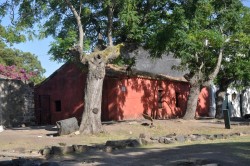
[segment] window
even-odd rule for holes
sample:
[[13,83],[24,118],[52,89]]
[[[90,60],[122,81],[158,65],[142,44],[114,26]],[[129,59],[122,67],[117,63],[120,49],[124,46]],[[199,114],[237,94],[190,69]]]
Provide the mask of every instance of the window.
[[61,112],[61,101],[60,100],[56,100],[55,103],[55,108],[56,112]]
[[179,102],[180,93],[176,92],[176,107],[180,107],[180,100]]
[[158,108],[163,108],[162,103],[162,101],[163,89],[159,89],[158,92]]
[[232,100],[233,102],[236,98],[237,94],[235,92],[230,96],[232,96]]

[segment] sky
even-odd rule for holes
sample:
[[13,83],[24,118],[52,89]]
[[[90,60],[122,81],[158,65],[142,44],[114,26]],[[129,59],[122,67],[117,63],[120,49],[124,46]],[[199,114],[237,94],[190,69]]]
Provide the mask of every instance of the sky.
[[[51,74],[63,65],[63,63],[59,63],[55,61],[50,60],[50,56],[48,53],[50,47],[50,43],[54,40],[50,37],[42,40],[37,40],[29,41],[24,43],[16,44],[13,46],[14,48],[19,49],[25,52],[30,52],[36,55],[41,63],[42,67],[46,69],[46,73],[43,75],[46,77],[50,76]],[[242,0],[243,4],[246,6],[250,7],[250,0]]]
[[59,63],[55,61],[50,60],[51,55],[48,54],[48,52],[50,48],[50,43],[54,40],[50,37],[42,40],[38,40],[28,41],[24,43],[14,44],[13,47],[14,48],[21,50],[25,52],[30,52],[38,57],[39,62],[40,61],[42,66],[46,71],[44,75],[46,77],[50,76],[51,74],[63,65],[63,63]]

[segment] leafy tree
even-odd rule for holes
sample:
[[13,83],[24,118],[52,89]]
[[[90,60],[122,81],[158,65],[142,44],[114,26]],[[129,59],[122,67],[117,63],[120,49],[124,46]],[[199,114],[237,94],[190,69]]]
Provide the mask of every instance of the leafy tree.
[[[17,12],[17,14],[12,13],[14,26],[17,29],[34,32],[34,26],[37,25],[40,37],[46,37],[51,35],[56,39],[51,45],[50,51],[53,60],[66,61],[71,60],[88,66],[88,71],[86,84],[84,101],[85,105],[79,132],[86,133],[96,133],[104,131],[101,124],[101,105],[103,80],[105,75],[105,67],[106,63],[120,55],[123,50],[129,51],[131,45],[135,46],[141,43],[145,43],[149,40],[156,21],[165,15],[164,9],[167,1],[147,0],[88,0],[84,1],[80,0],[65,0],[61,1],[53,0],[7,0],[0,6],[4,12],[0,14],[4,15],[8,12]],[[16,5],[17,8],[13,10]]]
[[246,87],[250,86],[250,51],[250,35],[249,37],[250,31],[250,12],[249,8],[245,8],[244,11],[244,15],[242,15],[242,25],[241,33],[238,34],[236,42],[232,43],[230,46],[231,51],[227,57],[223,58],[222,65],[221,69],[216,79],[216,83],[219,87],[219,89],[216,94],[216,117],[220,119],[223,115],[222,114],[222,105],[226,91],[229,86],[232,86],[236,88],[241,91],[245,89]]
[[[186,114],[184,115],[184,119],[194,119],[198,98],[202,86],[209,86],[216,77],[221,67],[222,59],[226,59],[239,54],[244,54],[249,50],[249,46],[244,40],[240,40],[240,38],[249,38],[249,33],[242,30],[245,26],[249,27],[248,23],[244,22],[246,8],[244,8],[240,0],[216,1],[218,0],[176,0],[170,2],[168,8],[169,13],[166,18],[162,20],[160,26],[157,25],[156,34],[148,45],[153,51],[155,55],[161,55],[162,52],[169,51],[175,54],[173,55],[182,60],[181,66],[179,66],[180,69],[187,68],[190,72],[185,76],[191,85],[187,106]],[[237,48],[241,47],[245,49],[237,49],[231,48],[234,44],[237,40]]]
[[0,45],[0,64],[2,64],[2,73],[13,78],[19,79],[18,78],[25,80],[28,80],[35,83],[36,84],[40,82],[44,79],[43,75],[45,71],[42,67],[39,61],[36,56],[28,52],[23,52],[19,50],[15,49],[8,48],[7,48],[4,44]]

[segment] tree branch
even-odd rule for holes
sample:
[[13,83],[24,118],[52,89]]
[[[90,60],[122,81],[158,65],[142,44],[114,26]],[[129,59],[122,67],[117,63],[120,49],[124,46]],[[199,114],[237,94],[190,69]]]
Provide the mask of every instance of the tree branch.
[[121,54],[121,50],[124,46],[124,44],[119,44],[115,46],[110,46],[103,50],[92,52],[91,54],[86,57],[89,61],[90,60],[96,57],[99,57],[99,59],[101,58],[105,61],[107,61],[113,59],[117,57]]
[[216,66],[214,70],[209,76],[209,78],[210,80],[214,80],[218,73],[220,69],[223,55],[224,48],[221,48],[219,52],[219,55],[218,60]]
[[81,15],[82,5],[82,1],[80,0],[80,2],[79,13],[79,17]]
[[76,10],[70,1],[71,0],[65,0],[65,1],[72,12],[77,22],[79,34],[78,46],[79,44],[78,51],[80,56],[80,60],[83,62],[84,62],[83,53],[83,47],[84,33],[81,20],[80,13],[78,14]]
[[112,4],[111,6],[111,2],[108,6],[108,19],[107,32],[108,44],[109,46],[113,46],[112,32],[113,26],[113,16],[114,8]]
[[212,83],[210,82],[213,81],[218,74],[220,70],[222,60],[224,48],[221,48],[219,52],[219,55],[217,63],[213,72],[208,76],[208,80],[202,84],[204,85],[202,86],[208,86]]

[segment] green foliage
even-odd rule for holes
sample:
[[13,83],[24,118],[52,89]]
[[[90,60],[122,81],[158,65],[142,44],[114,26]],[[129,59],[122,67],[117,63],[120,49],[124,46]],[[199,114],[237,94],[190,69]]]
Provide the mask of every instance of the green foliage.
[[125,0],[124,3],[123,8],[119,14],[119,17],[121,21],[121,24],[124,24],[124,29],[127,33],[128,36],[127,37],[132,39],[138,40],[141,38],[143,31],[141,27],[139,25],[141,18],[137,11],[136,4],[139,1],[133,0]]
[[44,80],[43,74],[45,73],[45,69],[42,68],[41,64],[36,56],[32,54],[27,52],[23,52],[19,50],[15,49],[8,48],[3,44],[1,45],[0,46],[0,64],[2,64],[8,66],[13,66],[13,65],[19,68],[19,69],[23,69],[28,73],[36,73],[36,75],[30,79],[32,81],[36,84]]
[[[157,24],[159,24],[159,19],[166,15],[165,7],[166,7],[168,0],[159,1],[157,0],[104,0],[105,1],[97,0],[88,0],[84,1],[78,0],[70,0],[74,7],[80,15],[83,29],[85,33],[84,40],[84,51],[92,51],[98,40],[98,34],[101,33],[105,42],[107,43],[108,7],[111,6],[113,10],[113,32],[112,32],[114,44],[118,44],[124,42],[134,43],[136,45],[144,44],[146,40],[149,40],[152,33]],[[77,44],[78,33],[78,29],[76,21],[70,9],[65,1],[49,0],[13,0],[7,1],[0,4],[0,14],[3,16],[10,14],[13,25],[19,33],[21,31],[27,33],[30,38],[35,37],[43,38],[52,35],[56,40],[51,44],[50,52],[53,60],[64,61],[71,59],[72,57],[67,56],[67,50],[71,47]],[[34,30],[34,26],[39,28],[37,32]],[[14,16],[12,11],[14,11]]]
[[[160,56],[165,52],[173,52],[176,57],[182,60],[181,67],[187,67],[191,74],[198,72],[202,66],[203,77],[199,79],[203,81],[209,80],[208,75],[211,74],[217,63],[218,56],[221,49],[223,49],[223,62],[235,55],[243,54],[246,55],[249,50],[249,33],[247,33],[249,29],[249,12],[245,12],[249,10],[243,6],[240,0],[228,1],[204,0],[177,0],[169,2],[168,13],[165,18],[161,20],[161,24],[154,29],[156,33],[152,34],[152,40],[147,41],[147,44],[154,56]],[[224,69],[228,64],[224,63]],[[243,59],[238,57],[242,61],[246,61]]]
[[135,64],[135,57],[131,58],[126,58],[122,56],[120,56],[118,57],[111,62],[113,64],[115,64],[119,66],[125,66],[123,65],[132,66]]
[[63,38],[57,37],[55,41],[51,43],[51,47],[49,51],[49,53],[53,54],[53,60],[64,61],[68,61],[70,58],[67,53],[67,52],[72,46],[72,45],[76,43],[77,35],[75,31],[71,30],[64,35],[67,36]]
[[11,26],[5,27],[1,25],[0,26],[0,42],[6,42],[11,44],[13,43],[17,43],[24,42],[25,40],[25,36],[19,33],[12,27]]

